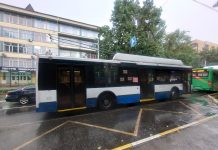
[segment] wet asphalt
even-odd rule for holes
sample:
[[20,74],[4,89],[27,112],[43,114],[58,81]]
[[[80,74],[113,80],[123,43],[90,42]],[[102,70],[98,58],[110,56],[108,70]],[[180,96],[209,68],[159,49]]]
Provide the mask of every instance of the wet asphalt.
[[[21,106],[15,103],[0,103],[0,150],[20,149],[24,150],[33,149],[77,149],[91,149],[112,149],[165,131],[187,124],[205,117],[212,116],[218,113],[218,107],[210,103],[203,95],[197,93],[197,94],[188,95],[181,99],[171,101],[155,102],[139,104],[132,106],[121,106],[113,110],[105,111],[99,111],[95,109],[88,109],[88,110],[60,113],[39,113],[35,112],[35,106],[31,105],[27,106]],[[174,134],[167,135],[158,139],[150,141],[136,147],[135,149],[198,149],[197,143],[200,142],[202,148],[209,149],[217,145],[218,138],[217,133],[218,119],[216,118],[198,126],[188,128]]]

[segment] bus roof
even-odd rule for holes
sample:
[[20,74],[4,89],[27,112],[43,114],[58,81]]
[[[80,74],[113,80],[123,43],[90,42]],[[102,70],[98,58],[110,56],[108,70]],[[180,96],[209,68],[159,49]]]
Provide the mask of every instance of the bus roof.
[[213,65],[215,66],[206,66],[202,68],[204,69],[213,69],[218,70],[218,65]]
[[114,55],[113,60],[122,61],[126,61],[140,63],[149,63],[154,64],[171,65],[184,66],[183,62],[180,60],[175,59],[171,59],[156,57],[144,56],[138,55],[128,54],[118,53]]
[[131,63],[139,65],[154,66],[166,67],[183,68],[191,68],[193,67],[184,65],[182,61],[180,60],[175,59],[171,59],[156,57],[145,56],[129,54],[120,53],[116,53],[113,58],[112,60],[96,59],[78,58],[67,57],[55,56],[45,56],[40,55],[39,58],[56,59],[63,60],[67,60],[84,61],[97,62],[114,63]]

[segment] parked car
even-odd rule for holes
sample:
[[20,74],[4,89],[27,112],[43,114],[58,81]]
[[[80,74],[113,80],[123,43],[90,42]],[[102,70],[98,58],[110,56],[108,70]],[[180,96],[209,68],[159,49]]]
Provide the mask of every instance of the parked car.
[[31,103],[35,102],[35,98],[36,92],[35,86],[27,86],[22,88],[21,88],[11,91],[9,91],[6,95],[5,100],[8,102],[18,102],[23,105],[30,103]]

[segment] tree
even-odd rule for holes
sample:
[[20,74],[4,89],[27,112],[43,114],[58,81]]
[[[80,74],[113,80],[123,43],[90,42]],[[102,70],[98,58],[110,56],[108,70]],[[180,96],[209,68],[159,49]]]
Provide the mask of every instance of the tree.
[[204,50],[200,53],[202,64],[205,65],[218,65],[218,49],[214,48],[210,49],[202,49]]
[[113,57],[114,53],[113,35],[111,30],[109,26],[104,26],[100,28],[99,31],[99,36],[100,42],[99,46],[100,52],[100,58],[102,58],[109,59]]
[[[144,55],[157,56],[163,55],[163,47],[162,42],[165,31],[165,26],[164,21],[160,18],[161,14],[161,9],[155,7],[153,1],[154,0],[147,0],[144,2],[142,8],[137,0],[115,0],[114,7],[111,18],[112,26],[111,30],[108,26],[103,26],[100,30],[100,49],[101,57],[109,59],[114,53],[119,52],[135,54],[140,54]],[[132,36],[136,36],[137,40],[137,43],[135,47],[131,48],[129,42]]]
[[143,55],[156,56],[162,56],[163,54],[163,47],[162,42],[163,44],[163,39],[165,32],[165,25],[164,21],[161,18],[160,19],[162,10],[160,8],[156,8],[154,5],[153,0],[147,0],[143,2],[143,5],[141,9],[140,10],[138,17],[138,21],[137,36],[139,40],[137,47],[136,46],[137,52],[135,52]]
[[194,67],[199,67],[200,57],[198,53],[192,48],[191,41],[191,37],[186,34],[188,32],[184,31],[177,30],[171,33],[166,35],[164,43],[165,55],[166,57],[171,58],[179,59],[183,61],[186,65],[190,65]]

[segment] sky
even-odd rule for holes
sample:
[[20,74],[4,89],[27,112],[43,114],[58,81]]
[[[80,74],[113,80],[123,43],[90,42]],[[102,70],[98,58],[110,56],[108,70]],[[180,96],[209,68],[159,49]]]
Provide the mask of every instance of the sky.
[[[192,40],[197,39],[211,42],[218,43],[218,8],[210,9],[197,3],[196,1],[201,2],[209,6],[211,6],[217,2],[218,0],[154,0],[155,6],[158,7],[162,7],[162,14],[161,18],[165,21],[167,27],[165,32],[169,33],[174,31],[178,29],[187,31],[187,34],[191,36]],[[87,23],[99,26],[107,25],[111,26],[110,20],[114,4],[114,0],[0,0],[0,3],[3,3],[23,8],[25,8],[29,3],[33,6],[34,10],[40,12],[57,16]],[[140,0],[141,3],[144,0]]]

